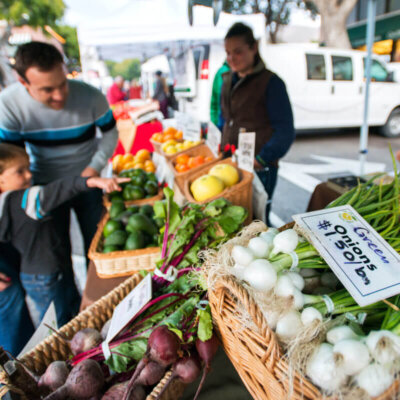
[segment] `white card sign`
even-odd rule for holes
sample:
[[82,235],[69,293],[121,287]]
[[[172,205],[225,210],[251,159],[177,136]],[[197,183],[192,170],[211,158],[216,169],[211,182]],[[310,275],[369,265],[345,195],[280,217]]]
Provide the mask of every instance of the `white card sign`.
[[21,357],[29,351],[33,349],[36,345],[40,343],[46,338],[54,332],[50,328],[46,327],[49,326],[56,331],[58,330],[56,311],[54,303],[52,301],[38,327],[28,342],[18,356],[19,359]]
[[177,129],[183,131],[183,136],[184,140],[197,141],[201,140],[201,125],[199,121],[191,116],[180,112],[176,112],[175,114],[177,121]]
[[238,164],[239,168],[243,169],[249,172],[253,172],[254,167],[255,147],[255,132],[245,132],[239,133],[238,142]]
[[210,121],[208,124],[207,136],[206,143],[207,145],[210,149],[215,158],[217,158],[219,154],[220,147],[221,141],[221,133],[219,129]]
[[341,282],[360,306],[365,306],[390,297],[400,293],[400,255],[349,205],[337,207],[292,216],[295,221],[318,251]]
[[152,285],[151,274],[148,274],[118,305],[114,310],[109,330],[108,331],[106,339],[102,346],[106,360],[111,354],[108,348],[108,343],[121,332],[144,306],[149,302],[152,297]]

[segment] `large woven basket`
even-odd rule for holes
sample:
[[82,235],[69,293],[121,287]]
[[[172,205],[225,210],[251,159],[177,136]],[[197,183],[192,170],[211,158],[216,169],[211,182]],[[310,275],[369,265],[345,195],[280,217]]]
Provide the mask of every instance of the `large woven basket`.
[[[253,174],[244,170],[238,168],[231,158],[227,158],[213,163],[210,165],[202,167],[197,171],[190,175],[184,184],[183,191],[184,195],[189,202],[193,203],[202,204],[207,203],[222,197],[230,201],[234,204],[243,207],[248,210],[249,217],[247,222],[252,221],[252,186]],[[240,179],[238,183],[226,189],[218,195],[201,202],[197,202],[193,197],[190,190],[191,183],[200,176],[207,174],[211,167],[221,163],[229,164],[238,169]]]
[[[116,306],[123,300],[142,279],[140,275],[137,274],[131,277],[83,311],[67,324],[62,327],[59,332],[69,338],[70,338],[79,330],[89,327],[101,330],[106,321],[110,319]],[[37,374],[42,374],[50,363],[56,360],[67,360],[71,355],[69,348],[56,334],[52,334],[24,356],[21,360],[27,367]],[[185,386],[176,379],[168,387],[161,397],[164,400],[177,400],[182,394]],[[147,397],[147,400],[154,400],[158,395],[164,386],[171,373],[169,370],[160,382]]]
[[[124,203],[126,207],[129,207],[135,205],[140,206],[146,204],[153,204],[157,201],[163,199],[164,194],[163,193],[163,189],[160,187],[156,196],[151,197],[138,200],[133,200],[125,201]],[[111,202],[108,196],[109,195],[104,195],[103,198],[103,202],[104,206],[108,209],[110,208],[112,203]]]
[[[253,398],[259,400],[319,400],[326,399],[316,387],[306,378],[296,372],[290,380],[289,366],[275,334],[269,327],[263,314],[246,289],[235,278],[227,276],[218,279],[213,288],[208,293],[214,324],[217,328],[225,351]],[[400,395],[399,391],[400,383],[399,379],[380,396],[374,399],[380,400],[399,399]],[[255,328],[251,330],[243,326],[240,315],[245,311],[253,323]],[[283,226],[280,230],[293,227],[294,223]]]
[[141,270],[154,270],[156,261],[160,258],[160,251],[159,247],[153,247],[136,250],[122,250],[104,254],[101,252],[102,248],[101,240],[104,226],[109,219],[109,215],[107,212],[103,217],[98,226],[98,228],[89,248],[88,257],[94,262],[98,276],[102,278],[112,278],[130,275]]
[[[169,168],[174,171],[175,181],[181,190],[183,190],[186,180],[189,179],[192,174],[205,167],[210,166],[221,159],[222,155],[216,158],[215,157],[210,149],[206,144],[202,144],[193,148],[191,148],[174,156],[168,160]],[[208,157],[212,157],[212,161],[208,162],[184,172],[178,173],[175,168],[177,157],[181,154],[185,154],[190,157],[201,156]]]

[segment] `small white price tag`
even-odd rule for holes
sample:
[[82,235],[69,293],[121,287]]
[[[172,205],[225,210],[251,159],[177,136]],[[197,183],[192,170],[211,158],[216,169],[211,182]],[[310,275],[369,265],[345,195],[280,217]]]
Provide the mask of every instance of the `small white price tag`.
[[242,133],[239,133],[238,140],[238,151],[237,149],[238,157],[238,164],[239,168],[243,169],[249,172],[253,172],[254,167],[255,147],[255,132],[246,132]]
[[190,115],[179,112],[175,114],[177,121],[177,129],[183,131],[183,136],[184,140],[197,141],[201,140],[201,125],[199,121],[191,116]]
[[122,329],[126,327],[129,323],[136,315],[149,301],[152,297],[152,285],[151,274],[148,274],[118,305],[114,310],[109,330],[105,342],[108,344]]
[[21,357],[41,342],[47,337],[54,332],[45,325],[51,326],[54,330],[58,330],[56,312],[54,302],[51,303],[38,327],[28,342],[18,356],[18,358]]
[[318,251],[341,282],[360,306],[365,306],[390,297],[400,293],[400,256],[362,217],[350,206],[346,205],[292,216],[305,235]]
[[210,121],[208,124],[207,136],[206,143],[208,147],[209,147],[215,158],[217,158],[219,154],[220,147],[221,141],[221,133],[217,127]]

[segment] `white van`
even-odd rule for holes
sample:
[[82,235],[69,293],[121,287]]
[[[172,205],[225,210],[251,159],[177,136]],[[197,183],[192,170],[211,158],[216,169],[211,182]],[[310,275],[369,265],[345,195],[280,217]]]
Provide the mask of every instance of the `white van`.
[[[360,127],[362,123],[364,103],[365,86],[364,69],[366,53],[354,50],[344,50],[322,47],[312,44],[269,44],[260,46],[260,53],[267,66],[285,81],[294,112],[295,128],[300,131],[353,127]],[[185,81],[177,88],[181,109],[204,121],[209,121],[209,109],[212,84],[215,73],[222,64],[225,58],[224,45],[206,44],[189,50],[178,59],[174,60],[175,68],[186,71]],[[369,126],[379,126],[381,134],[388,137],[400,137],[400,83],[394,82],[384,63],[374,57],[372,67],[372,81],[370,87]],[[171,72],[175,76],[174,66],[170,60]],[[208,70],[208,74],[202,73]]]

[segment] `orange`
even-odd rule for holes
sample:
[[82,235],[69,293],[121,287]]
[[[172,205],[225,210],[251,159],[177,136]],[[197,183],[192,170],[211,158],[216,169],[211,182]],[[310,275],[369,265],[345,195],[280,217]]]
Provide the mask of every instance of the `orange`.
[[173,136],[176,132],[177,131],[176,128],[175,128],[171,126],[169,127],[168,127],[164,130],[164,134],[173,134]]
[[121,170],[126,170],[128,169],[135,168],[136,163],[133,161],[129,162],[128,162],[124,164],[123,165],[123,169]]
[[167,133],[169,134],[165,134],[163,137],[163,141],[164,143],[168,141],[169,140],[174,140],[175,138],[174,139],[174,134],[172,133]]
[[178,140],[183,138],[183,132],[181,131],[177,131],[174,135],[175,139]]
[[156,133],[152,135],[151,139],[156,142],[161,143],[163,142],[163,135],[160,133]]
[[134,160],[134,156],[132,154],[128,153],[127,153],[123,155],[121,161],[122,159],[122,162],[125,166],[125,164]]
[[151,156],[150,152],[146,149],[142,149],[137,152],[135,157],[138,161],[142,162],[148,160],[150,160]]
[[186,154],[182,154],[178,156],[177,155],[176,162],[178,164],[187,164],[189,160],[190,157]]
[[204,161],[205,163],[210,162],[214,160],[214,158],[210,156],[206,156],[208,157],[205,157]]
[[152,162],[152,164],[148,164],[146,165],[145,163],[144,170],[147,172],[155,172],[156,170],[155,166]]
[[134,166],[135,169],[144,169],[144,164],[140,162],[139,163],[135,163]]
[[194,168],[199,166],[203,164],[204,162],[204,157],[202,156],[194,156],[196,157],[191,157],[188,163],[189,168]]
[[145,168],[147,166],[154,166],[154,164],[152,160],[146,160],[145,162],[144,160],[144,164]]
[[177,172],[181,173],[189,170],[189,167],[185,164],[178,164],[180,163],[176,164],[175,168]]
[[122,156],[121,154],[117,154],[112,160],[112,167],[113,171],[119,172],[118,171],[121,166],[122,168]]

